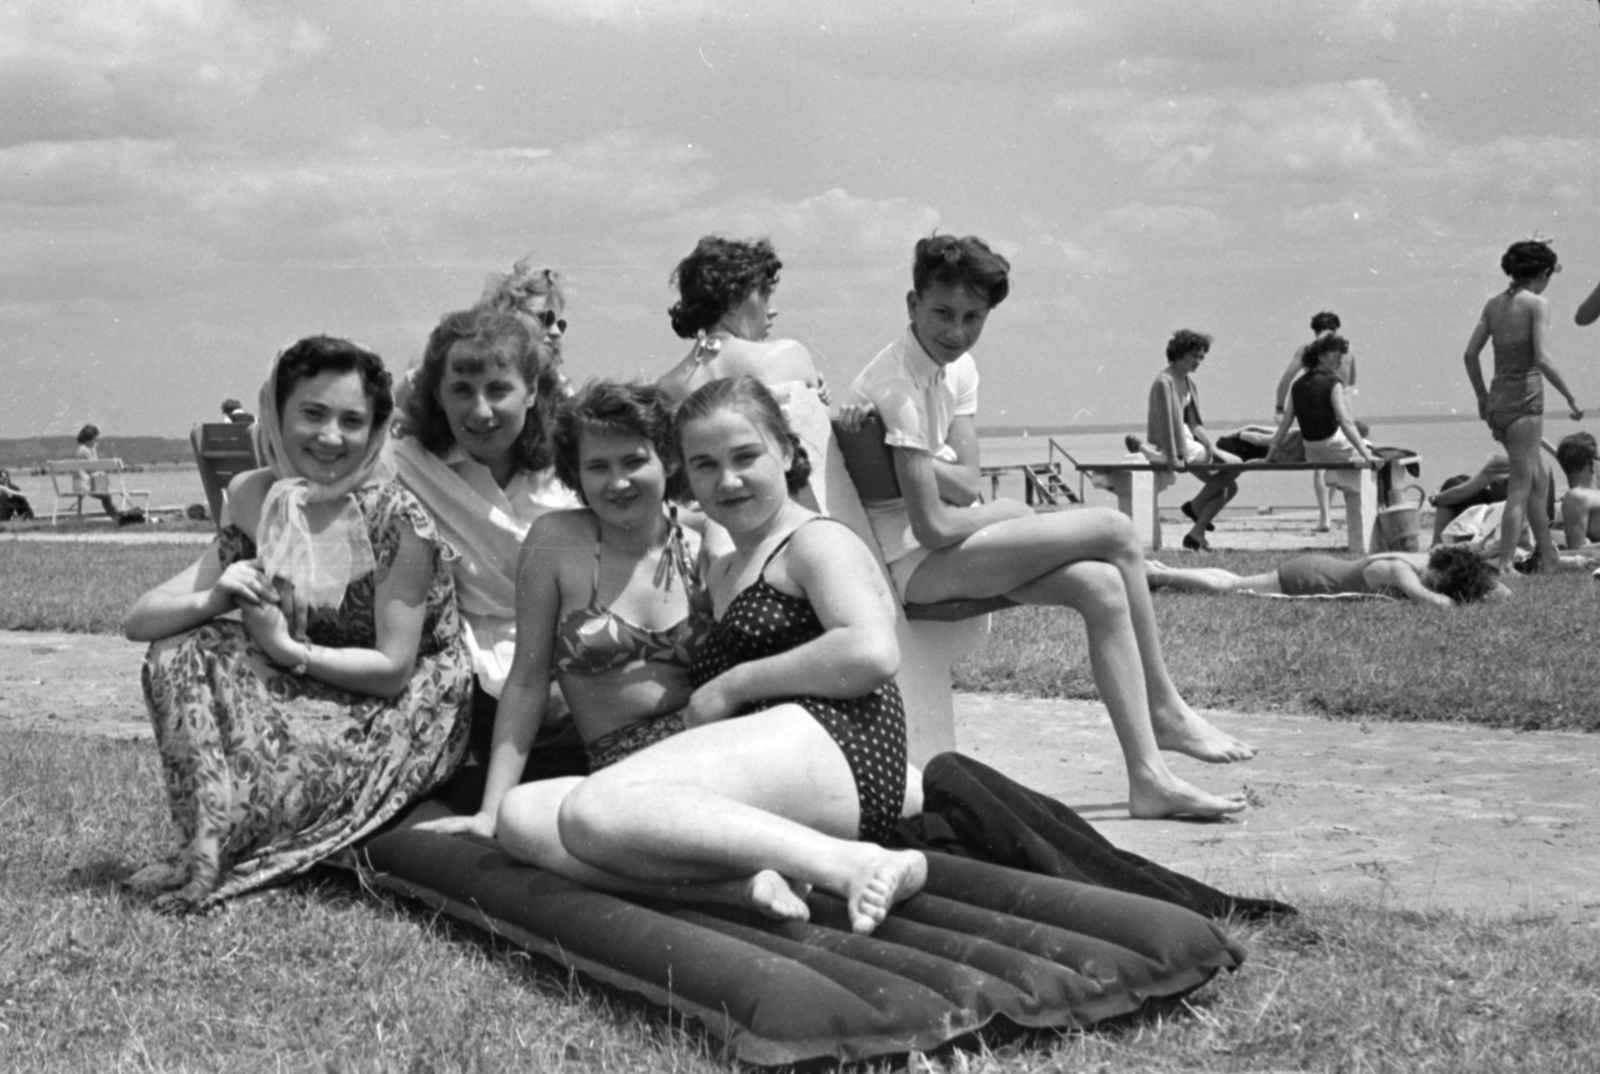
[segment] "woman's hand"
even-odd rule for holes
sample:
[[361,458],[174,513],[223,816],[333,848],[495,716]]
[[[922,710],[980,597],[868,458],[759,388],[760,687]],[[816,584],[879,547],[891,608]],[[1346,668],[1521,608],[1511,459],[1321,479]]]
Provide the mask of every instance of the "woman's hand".
[[273,580],[276,602],[287,623],[291,637],[301,641],[305,640],[309,607],[307,603],[296,600],[294,584],[287,578],[278,578]]
[[1578,405],[1574,397],[1569,396],[1567,400],[1569,408],[1569,415],[1573,421],[1581,421],[1584,417],[1584,412]]
[[435,832],[443,834],[460,834],[475,835],[493,839],[496,832],[496,816],[482,812],[465,816],[457,815],[424,822],[415,825],[415,830]]
[[685,726],[691,728],[702,726],[735,716],[742,704],[728,681],[728,674],[724,673],[694,691],[682,713]]
[[213,596],[223,607],[224,611],[237,607],[241,608],[260,604],[264,602],[277,603],[278,594],[255,561],[239,561],[228,566],[213,585]]
[[307,652],[305,645],[292,637],[285,617],[275,603],[261,603],[242,605],[239,609],[243,624],[249,634],[274,662],[285,667],[294,667],[305,659]]

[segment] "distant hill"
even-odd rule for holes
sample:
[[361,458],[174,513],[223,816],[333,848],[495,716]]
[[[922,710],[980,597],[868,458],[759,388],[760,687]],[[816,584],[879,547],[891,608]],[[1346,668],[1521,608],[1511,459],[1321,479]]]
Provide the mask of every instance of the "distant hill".
[[[121,458],[129,467],[169,466],[175,464],[192,465],[194,460],[189,440],[157,437],[108,435],[100,438],[95,446],[101,458]],[[76,438],[71,436],[0,439],[0,468],[16,470],[37,467],[48,461],[74,458],[77,447]]]

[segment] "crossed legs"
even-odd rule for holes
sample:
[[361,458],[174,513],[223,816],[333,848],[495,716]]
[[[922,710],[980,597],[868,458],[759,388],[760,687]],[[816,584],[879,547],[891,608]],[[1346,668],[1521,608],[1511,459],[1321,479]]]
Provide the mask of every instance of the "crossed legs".
[[853,776],[841,751],[820,725],[799,706],[787,705],[693,729],[654,745],[588,778],[525,784],[508,793],[499,813],[497,836],[510,854],[595,887],[683,900],[708,900],[737,904],[779,919],[805,919],[804,892],[813,885],[845,899],[853,929],[865,933],[877,928],[893,904],[917,892],[926,880],[926,860],[919,852],[895,852],[858,840],[859,804]]
[[1195,714],[1177,691],[1164,662],[1141,550],[1127,517],[1109,509],[1085,509],[1016,518],[994,523],[956,545],[933,552],[911,577],[904,599],[924,602],[1005,594],[1024,603],[1071,607],[1084,617],[1094,678],[1118,736],[1130,778],[1130,812],[1141,817],[1186,814],[1216,816],[1245,808],[1242,797],[1210,795],[1177,778],[1167,768],[1159,750],[1171,750],[1217,764],[1253,757],[1254,748],[1228,735]]

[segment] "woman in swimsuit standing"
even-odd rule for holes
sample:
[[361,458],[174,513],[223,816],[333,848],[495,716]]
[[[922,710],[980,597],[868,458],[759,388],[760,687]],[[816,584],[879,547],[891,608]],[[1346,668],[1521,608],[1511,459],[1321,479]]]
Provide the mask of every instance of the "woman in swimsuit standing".
[[[1567,400],[1571,417],[1581,421],[1583,412],[1550,360],[1547,342],[1549,323],[1548,301],[1542,295],[1559,266],[1555,253],[1545,241],[1527,240],[1511,244],[1501,260],[1501,268],[1512,279],[1509,288],[1488,300],[1464,352],[1464,363],[1477,399],[1479,414],[1488,424],[1495,439],[1505,445],[1511,466],[1498,561],[1500,573],[1509,574],[1525,520],[1533,528],[1540,570],[1558,569],[1560,556],[1551,539],[1549,518],[1545,508],[1547,477],[1538,457],[1543,431],[1543,379],[1547,379]],[[1492,339],[1494,356],[1494,377],[1486,389],[1480,362],[1481,351]]]
[[[766,664],[753,691],[741,677],[697,669],[694,690],[687,660],[706,624],[690,618],[690,598],[697,586],[693,537],[679,529],[663,508],[668,473],[663,457],[667,421],[664,397],[654,389],[603,383],[587,387],[561,414],[555,435],[558,464],[580,486],[589,510],[551,515],[534,524],[519,569],[518,654],[501,703],[484,803],[477,816],[434,822],[428,828],[496,835],[512,855],[596,887],[684,899],[732,902],[778,918],[804,918],[808,912],[799,892],[812,883],[846,898],[857,930],[873,929],[892,903],[918,889],[926,873],[922,855],[854,842],[862,823],[849,763],[805,708],[773,701],[776,693],[794,694],[796,677],[816,690],[815,664],[785,674]],[[838,634],[827,648],[847,653],[831,665],[830,688],[867,695],[891,679],[896,659],[891,606],[871,598],[882,588],[867,550],[847,545],[829,561],[829,625]],[[599,774],[515,785],[540,717],[553,668]],[[765,452],[760,501],[775,512],[788,502],[777,443],[753,433],[746,452]],[[735,699],[766,711],[727,721]],[[902,728],[897,783],[903,797],[906,777]],[[886,822],[873,813],[874,833],[901,814],[897,798]],[[892,777],[874,802],[897,794]]]

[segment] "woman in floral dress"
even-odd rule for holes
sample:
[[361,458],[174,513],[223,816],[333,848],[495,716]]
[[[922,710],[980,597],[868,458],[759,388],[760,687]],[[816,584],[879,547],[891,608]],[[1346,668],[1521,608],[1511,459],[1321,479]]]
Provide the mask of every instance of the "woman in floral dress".
[[311,336],[280,354],[262,390],[256,436],[266,468],[240,475],[231,483],[223,531],[194,565],[137,600],[124,623],[128,638],[151,642],[141,679],[163,766],[180,848],[170,861],[145,868],[129,880],[133,889],[157,896],[158,910],[198,910],[302,871],[366,836],[450,775],[463,753],[471,691],[471,661],[460,636],[448,555],[429,515],[407,491],[374,476],[393,408],[389,377],[377,355],[344,340]]

